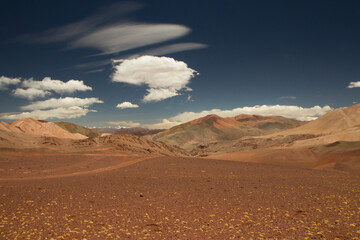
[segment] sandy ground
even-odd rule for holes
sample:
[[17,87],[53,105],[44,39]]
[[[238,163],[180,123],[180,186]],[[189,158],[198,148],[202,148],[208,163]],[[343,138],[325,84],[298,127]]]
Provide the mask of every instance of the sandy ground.
[[10,153],[2,152],[0,158],[0,239],[172,239],[284,239],[360,239],[360,178],[349,174],[269,165],[265,164],[190,158],[129,156],[122,154],[49,154]]

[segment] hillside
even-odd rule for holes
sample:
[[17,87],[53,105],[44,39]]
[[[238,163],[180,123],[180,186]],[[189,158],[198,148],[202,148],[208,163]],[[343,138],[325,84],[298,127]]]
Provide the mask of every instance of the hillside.
[[348,129],[360,127],[360,103],[349,107],[337,109],[331,111],[322,116],[315,120],[301,126],[279,133],[283,135],[302,134],[328,134],[332,133],[341,132]]
[[[212,142],[197,146],[192,152],[195,155],[202,155],[225,154],[225,153],[277,147],[308,148],[330,144],[339,141],[348,141],[346,142],[360,141],[360,105],[355,105],[353,106],[334,110],[313,121],[309,122],[297,127],[288,129],[283,131],[279,131],[271,134],[256,136],[248,136],[233,140]],[[240,119],[248,120],[247,116],[243,115]]]
[[223,118],[216,115],[209,115],[204,117],[190,121],[190,122],[179,125],[157,134],[154,137],[155,140],[182,147],[189,150],[194,148],[195,146],[212,142],[221,141],[227,141],[237,139],[246,136],[256,136],[263,135],[299,126],[303,124],[303,122],[278,116],[273,116],[245,115],[240,115],[233,117]]
[[299,127],[267,135],[251,137],[246,137],[236,140],[215,142],[199,146],[192,151],[192,155],[199,156],[206,156],[210,158],[240,161],[268,163],[282,165],[310,168],[343,171],[358,175],[360,175],[360,105],[353,106],[334,110],[313,121]]
[[65,130],[54,123],[45,121],[40,121],[30,118],[26,118],[13,122],[9,124],[1,124],[3,130],[12,132],[17,133],[22,133],[41,136],[54,137],[60,138],[77,139],[84,139],[88,137],[78,133],[71,133]]
[[107,136],[79,139],[61,138],[57,137],[36,135],[23,132],[16,132],[0,130],[0,151],[31,152],[50,152],[73,153],[91,153],[95,152],[106,153],[119,152],[129,154],[151,155],[182,156],[189,155],[181,149],[169,146],[164,143],[155,142],[150,140],[145,137],[132,135],[120,134],[114,134]]
[[96,137],[101,136],[102,133],[95,130],[91,129],[68,122],[55,122],[55,124],[67,131],[71,133],[78,133],[88,137]]
[[174,147],[168,146],[167,144],[150,140],[145,137],[128,134],[113,134],[100,137],[73,141],[71,148],[77,151],[93,151],[100,152],[104,151],[108,152],[117,151],[138,154],[163,155],[174,156],[184,156],[189,155],[181,149]]

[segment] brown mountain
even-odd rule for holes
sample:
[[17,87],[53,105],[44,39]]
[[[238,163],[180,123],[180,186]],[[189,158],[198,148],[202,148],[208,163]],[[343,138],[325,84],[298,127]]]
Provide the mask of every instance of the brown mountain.
[[352,128],[360,128],[360,103],[349,107],[337,109],[331,111],[315,120],[296,128],[290,129],[280,133],[280,134],[284,135],[303,134],[322,134],[320,135],[331,134],[341,132],[348,130]]
[[181,149],[169,146],[164,143],[155,142],[144,137],[132,135],[120,134],[115,134],[93,138],[79,139],[62,138],[30,134],[22,132],[16,132],[0,130],[0,151],[42,152],[49,152],[75,153],[73,152],[82,153],[105,152],[103,153],[119,152],[127,154],[165,155],[178,156],[185,156],[188,154]]
[[302,126],[293,129],[287,130],[277,134],[284,136],[304,134],[313,134],[318,135],[314,138],[302,141],[298,141],[293,144],[294,146],[301,147],[313,146],[330,144],[339,141],[360,141],[360,104],[359,104],[348,107],[334,110],[322,116],[317,119]]
[[180,149],[168,146],[164,143],[155,142],[144,137],[127,134],[114,134],[100,137],[101,133],[70,123],[63,122],[59,123],[55,123],[27,118],[10,123],[0,122],[0,150],[11,151],[33,151],[40,152],[47,151],[66,152],[119,152],[128,154],[167,155],[185,156],[187,153]]
[[154,139],[158,141],[162,141],[169,144],[179,146],[185,149],[191,149],[200,144],[204,144],[212,142],[234,140],[246,136],[257,136],[271,133],[299,126],[303,124],[303,122],[278,116],[241,115],[233,117],[222,118],[216,115],[209,115],[204,117],[190,121],[190,122],[179,125],[159,133],[154,136]]
[[26,118],[13,122],[9,124],[2,122],[0,129],[4,131],[18,133],[23,133],[27,134],[43,136],[52,137],[62,138],[77,139],[84,139],[88,137],[78,133],[72,133],[60,127],[54,123],[45,121],[40,121],[30,118]]
[[270,163],[273,164],[295,166],[299,167],[346,171],[351,173],[360,174],[360,104],[345,108],[336,109],[322,116],[315,120],[298,127],[267,135],[252,137],[247,137],[236,140],[211,143],[193,150],[192,154],[200,156],[205,156],[209,155],[209,158]]
[[[278,147],[307,148],[311,148],[317,146],[327,145],[338,141],[353,142],[360,141],[360,104],[345,108],[336,109],[324,115],[313,121],[309,122],[297,127],[265,135],[257,136],[249,136],[229,141],[220,141],[209,143],[194,149],[193,154],[198,155],[204,155],[225,154],[230,152],[245,151],[259,149]],[[241,116],[241,119],[247,120],[248,116]],[[262,124],[260,121],[257,126],[261,128]]]

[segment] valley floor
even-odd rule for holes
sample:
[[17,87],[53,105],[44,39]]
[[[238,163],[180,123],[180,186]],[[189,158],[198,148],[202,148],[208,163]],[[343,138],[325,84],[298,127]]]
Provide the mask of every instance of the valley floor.
[[0,158],[0,239],[181,239],[325,239],[360,239],[360,177],[345,173],[266,165],[267,164],[192,158],[129,156],[125,154],[86,154],[29,153],[2,152]]

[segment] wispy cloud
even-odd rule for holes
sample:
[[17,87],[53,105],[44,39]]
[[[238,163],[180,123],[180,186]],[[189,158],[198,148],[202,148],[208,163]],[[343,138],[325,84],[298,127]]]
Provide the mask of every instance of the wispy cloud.
[[19,39],[26,42],[33,43],[42,43],[59,42],[68,41],[72,40],[77,39],[95,31],[102,26],[107,24],[111,24],[118,21],[124,17],[127,14],[134,11],[138,9],[143,6],[139,3],[133,2],[124,2],[112,4],[97,10],[95,14],[91,15],[88,17],[73,23],[63,26],[51,29],[41,33],[37,34],[28,34],[20,37]]
[[21,79],[19,78],[11,78],[3,76],[1,76],[0,79],[0,90],[7,90],[9,85],[16,85],[20,83],[21,81]]
[[87,109],[85,108],[75,106],[73,107],[63,107],[54,109],[44,110],[35,110],[30,112],[12,113],[4,113],[0,114],[0,119],[11,120],[13,120],[27,118],[41,119],[43,120],[52,118],[63,119],[68,119],[77,118],[85,115],[90,112],[96,112],[96,110]]
[[85,74],[89,74],[102,72],[106,69],[102,68],[101,69],[97,69],[86,71]]
[[142,124],[136,122],[128,121],[111,121],[107,122],[108,124],[116,126],[119,128],[131,128],[138,127]]
[[128,101],[124,102],[123,102],[119,104],[117,104],[116,108],[122,109],[131,108],[138,108],[139,106],[139,105],[131,103],[132,102],[126,102]]
[[144,102],[158,101],[181,94],[178,92],[182,90],[188,91],[191,89],[186,86],[190,83],[190,79],[198,72],[188,67],[186,63],[181,61],[176,61],[175,59],[167,57],[143,56],[135,59],[124,60],[114,63],[115,72],[112,76],[112,81],[126,83],[139,86],[144,85],[148,86],[148,94],[143,99]]
[[78,68],[82,69],[95,68],[99,68],[99,67],[112,64],[112,61],[109,59],[105,59],[107,60],[102,60],[89,62],[75,65],[68,68]]
[[277,99],[279,100],[295,100],[296,98],[296,96],[282,96]]
[[[30,34],[21,37],[22,40],[31,43],[40,43],[63,42],[67,43],[67,49],[80,48],[89,48],[96,49],[100,51],[99,55],[112,54],[167,41],[181,37],[189,33],[191,29],[185,26],[176,24],[141,23],[134,21],[129,21],[124,18],[125,14],[136,10],[140,8],[141,4],[130,2],[120,3],[111,5],[100,10],[95,14],[84,19],[67,25],[49,30],[39,34]],[[162,49],[157,50],[165,52],[188,50],[199,48],[204,46],[191,43],[187,44],[169,46]]]
[[145,55],[152,55],[156,56],[167,55],[173,53],[187,51],[191,50],[202,49],[208,47],[208,45],[200,43],[177,43],[179,44],[174,44],[168,45],[161,47],[153,49],[147,50],[143,52],[137,54],[138,56]]
[[360,81],[356,81],[358,82],[350,82],[350,85],[349,83],[348,88],[355,88],[360,87]]
[[119,53],[128,50],[163,42],[181,37],[189,33],[190,29],[184,26],[175,24],[150,24],[131,22],[118,24],[119,25],[107,26],[97,30],[69,43],[69,48],[91,48],[99,50],[102,53],[99,55],[106,54]]

